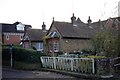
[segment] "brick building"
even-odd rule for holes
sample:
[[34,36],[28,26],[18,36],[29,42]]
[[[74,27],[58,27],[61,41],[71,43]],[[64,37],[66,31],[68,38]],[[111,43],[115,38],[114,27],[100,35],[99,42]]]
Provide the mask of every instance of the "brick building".
[[[92,49],[92,44],[91,40],[95,35],[96,33],[101,32],[105,30],[108,24],[106,23],[109,23],[109,25],[116,26],[117,26],[117,22],[118,24],[119,22],[118,18],[112,18],[113,22],[111,25],[111,21],[110,23],[109,18],[108,20],[100,21],[100,20],[97,22],[92,23],[92,21],[89,16],[88,21],[88,23],[85,23],[80,20],[80,18],[76,19],[76,18],[73,13],[73,16],[71,18],[71,22],[66,22],[54,21],[54,19],[51,25],[49,31],[48,29],[47,38],[48,36],[46,48],[47,53],[52,56],[56,56],[58,52],[67,52],[67,53],[80,50],[83,49]],[[116,25],[115,23],[116,20]]]
[[2,28],[2,42],[4,45],[8,45],[12,44],[16,45],[20,44],[20,43],[23,38],[24,33],[27,28],[31,28],[31,25],[27,25],[23,24],[20,22],[16,22],[12,24],[0,23],[0,24]]
[[24,38],[22,42],[23,42],[23,47],[26,48],[32,48],[37,50],[38,51],[42,51],[42,53],[44,49],[44,45],[43,38],[46,34],[47,33],[46,26],[43,21],[42,29],[27,29],[24,35]]

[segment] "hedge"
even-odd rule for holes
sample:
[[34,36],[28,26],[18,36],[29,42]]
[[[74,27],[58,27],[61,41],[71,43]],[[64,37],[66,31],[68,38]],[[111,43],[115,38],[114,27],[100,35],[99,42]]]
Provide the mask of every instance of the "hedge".
[[[19,47],[14,47],[12,48],[13,60],[13,66],[17,67],[16,66],[16,65],[20,65],[15,63],[20,63],[25,65],[26,64],[30,64],[28,65],[33,64],[41,64],[41,60],[40,59],[41,56],[45,56],[46,55],[42,53],[31,49],[26,49]],[[3,65],[8,65],[6,66],[10,65],[10,51],[9,47],[2,47],[2,59]]]

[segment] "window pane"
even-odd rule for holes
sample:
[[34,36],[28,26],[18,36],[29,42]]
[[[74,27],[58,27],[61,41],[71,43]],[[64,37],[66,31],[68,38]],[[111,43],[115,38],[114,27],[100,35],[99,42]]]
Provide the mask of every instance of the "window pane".
[[9,40],[9,35],[6,35],[6,40]]
[[22,34],[21,36],[20,34],[20,40],[24,39],[23,38]]
[[49,42],[49,52],[52,52],[52,42]]
[[25,45],[25,48],[29,48],[29,46],[27,42]]
[[58,52],[59,50],[59,44],[56,40],[56,42],[54,42],[54,52]]
[[42,51],[43,49],[43,43],[39,43],[39,47]]

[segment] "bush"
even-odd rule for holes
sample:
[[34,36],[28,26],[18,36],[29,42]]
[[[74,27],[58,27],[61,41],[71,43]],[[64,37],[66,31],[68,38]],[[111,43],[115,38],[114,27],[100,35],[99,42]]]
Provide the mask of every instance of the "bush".
[[[20,48],[22,47],[13,47],[12,51],[13,57],[13,63],[16,62],[22,62],[28,64],[40,64],[41,62],[40,58],[41,56],[45,56],[43,53],[35,51],[35,50]],[[4,65],[4,62],[7,62],[5,61],[10,62],[10,51],[9,47],[3,47],[2,50],[2,54],[3,63]]]
[[120,42],[120,38],[119,38],[117,33],[113,32],[115,31],[111,29],[112,30],[108,30],[101,32],[97,33],[93,38],[92,41],[94,49],[94,52],[101,53],[101,52],[105,53],[106,58],[107,57],[112,57],[110,58],[114,57],[118,57],[119,56],[120,48],[119,50]]
[[92,55],[94,56],[84,56],[81,58],[107,58],[104,56],[96,56]]
[[2,47],[2,60],[10,60],[10,51],[8,47]]
[[15,61],[14,64],[14,68],[27,70],[37,70],[41,69],[41,66],[43,66],[39,63],[40,64],[36,63],[30,63],[32,64],[21,62]]

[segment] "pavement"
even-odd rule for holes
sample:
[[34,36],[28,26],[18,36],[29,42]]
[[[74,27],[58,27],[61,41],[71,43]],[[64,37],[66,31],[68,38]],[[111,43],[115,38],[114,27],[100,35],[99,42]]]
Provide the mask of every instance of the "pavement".
[[41,80],[45,79],[49,79],[53,80],[54,79],[64,79],[71,80],[69,79],[74,80],[120,80],[120,73],[115,74],[112,76],[100,76],[92,74],[87,74],[79,73],[69,72],[56,70],[48,69],[43,69],[40,71],[32,71],[22,70],[18,70],[11,68],[2,68],[2,80],[38,80],[42,79]]
[[46,79],[44,78],[48,79],[47,78],[55,79],[62,78],[60,79],[64,78],[68,79],[72,79],[72,80],[76,78],[71,76],[59,74],[53,72],[49,72],[48,70],[48,72],[40,71],[28,71],[18,70],[10,68],[2,68],[2,80],[16,80],[21,79],[19,80],[23,79],[27,80],[28,79],[32,79],[30,80],[37,79]]

